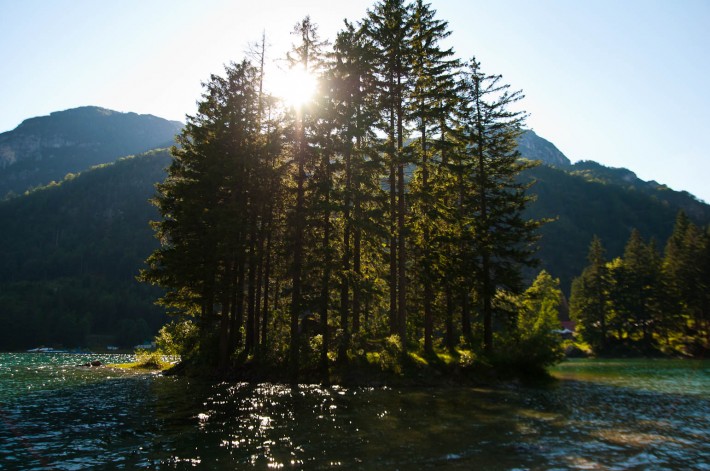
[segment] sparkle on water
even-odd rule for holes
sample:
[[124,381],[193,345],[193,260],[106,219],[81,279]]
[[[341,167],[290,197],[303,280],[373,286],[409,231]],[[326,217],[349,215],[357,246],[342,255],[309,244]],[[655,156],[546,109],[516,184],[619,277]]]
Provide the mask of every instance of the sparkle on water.
[[[295,388],[278,384],[210,383],[103,368],[77,367],[97,356],[45,354],[0,354],[0,469],[203,469],[278,468],[409,469],[582,469],[710,469],[710,431],[709,362],[642,361],[616,362],[577,361],[561,364],[553,373],[564,379],[550,388],[529,388],[512,384],[493,388],[351,388],[304,385]],[[132,360],[127,356],[100,359],[105,363]]]

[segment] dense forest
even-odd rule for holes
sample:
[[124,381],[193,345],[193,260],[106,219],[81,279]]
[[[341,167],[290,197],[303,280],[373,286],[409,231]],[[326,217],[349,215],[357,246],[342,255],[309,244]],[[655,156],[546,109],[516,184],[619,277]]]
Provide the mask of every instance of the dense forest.
[[63,182],[36,190],[24,196],[0,203],[0,219],[3,229],[0,233],[0,316],[0,345],[7,350],[44,345],[76,347],[116,345],[130,347],[150,339],[166,320],[162,310],[152,304],[161,291],[137,282],[135,276],[145,257],[157,246],[147,222],[157,217],[157,211],[146,202],[152,196],[154,182],[162,179],[169,157],[167,151],[157,151],[136,157],[124,158],[113,164],[99,167],[78,176],[68,175]]
[[[155,335],[164,318],[152,303],[160,291],[148,290],[133,280],[145,259],[158,245],[147,224],[159,215],[147,200],[154,194],[154,184],[163,180],[171,158],[166,150],[124,159],[67,177],[58,183],[0,203],[0,226],[8,229],[1,232],[0,297],[7,302],[0,303],[0,331],[9,333],[0,337],[0,350],[10,350],[35,347],[41,345],[70,348],[83,347],[97,348],[109,344],[131,347]],[[660,196],[625,187],[616,182],[603,182],[593,174],[579,175],[571,164],[565,169],[541,165],[521,173],[523,181],[537,181],[529,191],[536,198],[526,209],[526,217],[555,219],[540,228],[540,268],[559,278],[563,293],[569,298],[571,281],[585,268],[588,245],[596,233],[602,239],[609,259],[623,255],[625,242],[635,226],[646,240],[666,241],[672,232],[676,213],[680,210],[702,215],[709,208],[678,191],[662,190]],[[535,136],[534,148],[520,144],[519,149],[524,156],[556,163],[546,156],[554,146]],[[534,279],[539,269],[524,270],[526,285]],[[688,216],[696,225],[707,226],[710,218]],[[149,330],[132,328],[143,317]],[[97,280],[111,280],[96,291]],[[109,299],[102,307],[95,304],[100,298]],[[90,263],[78,263],[77,253]],[[55,302],[58,296],[66,296],[62,302]],[[92,321],[84,322],[88,312]],[[121,217],[106,218],[110,213]]]
[[194,117],[190,116],[172,151],[173,161],[154,201],[162,217],[154,226],[162,247],[152,254],[141,278],[166,289],[162,304],[182,319],[163,330],[163,345],[180,336],[179,352],[187,360],[226,374],[248,363],[284,367],[294,379],[304,372],[319,371],[327,377],[330,366],[391,357],[407,359],[410,351],[433,359],[440,352],[455,356],[495,358],[541,368],[560,358],[559,340],[553,334],[560,297],[559,282],[543,271],[530,289],[537,295],[524,296],[522,268],[533,266],[539,221],[523,217],[531,198],[518,175],[535,164],[521,158],[516,146],[526,116],[517,106],[523,95],[486,71],[475,58],[463,63],[440,44],[451,33],[427,3],[385,0],[374,5],[362,22],[346,24],[328,51],[309,17],[295,25],[293,49],[286,55],[292,68],[317,78],[319,86],[312,99],[286,104],[263,89],[263,62],[246,60],[226,66],[224,76],[211,76]]
[[571,316],[578,322],[581,337],[595,353],[605,355],[637,353],[648,354],[659,353],[704,356],[710,351],[710,226],[703,229],[692,223],[684,213],[680,211],[673,231],[661,252],[656,241],[645,242],[638,231],[633,231],[626,245],[622,256],[607,260],[601,239],[595,237],[589,248],[588,260],[589,264],[573,282],[570,303]]

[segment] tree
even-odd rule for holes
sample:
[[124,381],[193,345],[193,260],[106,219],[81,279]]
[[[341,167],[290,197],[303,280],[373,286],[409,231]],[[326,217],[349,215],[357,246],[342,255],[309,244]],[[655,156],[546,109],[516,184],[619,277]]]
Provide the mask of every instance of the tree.
[[461,222],[461,237],[467,242],[466,253],[462,258],[471,260],[476,278],[474,288],[479,300],[483,321],[483,344],[485,352],[491,352],[493,347],[493,300],[498,289],[507,289],[517,293],[521,290],[521,267],[535,265],[533,245],[540,222],[525,219],[522,213],[532,198],[525,194],[527,186],[518,182],[517,176],[532,163],[521,160],[517,148],[517,140],[526,114],[511,109],[523,96],[520,91],[509,92],[509,85],[501,83],[502,76],[485,75],[475,58],[468,63],[462,78],[463,93],[460,111],[462,152],[458,164],[460,175],[460,211],[465,220]]
[[662,289],[660,283],[660,259],[655,248],[654,244],[645,244],[637,230],[633,230],[625,248],[621,266],[615,271],[616,276],[614,280],[617,295],[612,300],[632,340],[638,340],[639,335],[645,349],[650,349],[653,341],[655,327],[661,314],[657,308],[658,304],[657,300],[662,296]]
[[218,368],[223,371],[228,367],[232,353],[239,342],[243,319],[243,304],[245,293],[245,269],[250,251],[254,246],[255,200],[261,197],[262,179],[269,171],[261,151],[259,108],[259,83],[257,70],[246,61],[225,67],[226,77],[212,76],[194,117],[189,115],[186,126],[178,138],[179,147],[172,148],[173,159],[165,181],[157,187],[158,193],[154,201],[163,219],[153,225],[162,246],[148,260],[149,268],[143,272],[142,279],[166,288],[163,305],[198,316],[203,345],[209,345],[214,326],[218,326]]
[[[304,311],[303,294],[303,282],[304,250],[305,244],[304,233],[307,209],[305,200],[306,170],[307,162],[312,151],[310,147],[306,130],[308,122],[307,108],[302,104],[296,111],[295,136],[293,148],[294,158],[297,168],[295,177],[296,185],[295,205],[293,213],[293,259],[291,271],[292,282],[291,291],[290,322],[290,337],[289,356],[293,381],[297,377],[299,365],[299,318]],[[320,50],[323,45],[319,38],[316,26],[308,16],[294,26],[293,34],[298,37],[298,41],[288,55],[288,60],[291,66],[301,69],[305,74],[313,73],[319,60]]]
[[572,317],[578,324],[580,333],[583,339],[589,343],[595,351],[603,351],[606,347],[608,334],[607,330],[609,277],[604,256],[605,251],[599,238],[595,236],[591,242],[587,259],[589,263],[580,276],[573,280],[570,302],[570,313]]
[[412,159],[418,165],[411,183],[412,242],[415,252],[414,263],[423,296],[424,324],[424,350],[433,353],[434,307],[436,288],[440,275],[438,271],[437,261],[443,254],[435,246],[440,233],[437,228],[441,221],[440,212],[432,179],[441,173],[434,170],[441,162],[441,145],[445,137],[445,123],[451,119],[458,98],[455,75],[460,64],[453,56],[453,50],[441,48],[440,42],[450,35],[447,22],[436,19],[430,5],[418,0],[413,7],[411,23],[413,31],[411,40],[412,56],[411,74],[413,84],[407,116],[409,121],[413,122],[418,135],[411,147]]
[[[373,104],[373,65],[375,54],[365,37],[363,28],[357,28],[352,23],[346,22],[345,27],[336,37],[327,72],[329,96],[329,106],[332,117],[336,139],[336,147],[340,162],[340,172],[339,185],[334,194],[342,221],[340,246],[341,254],[341,265],[339,270],[340,296],[339,316],[341,335],[338,351],[339,362],[346,362],[352,332],[356,334],[360,327],[362,288],[362,239],[366,221],[363,212],[363,204],[377,198],[379,178],[372,171],[379,172],[379,159],[374,145],[377,141],[373,132],[376,113]],[[324,341],[323,356],[326,351]]]
[[406,165],[404,146],[407,130],[405,110],[410,91],[410,68],[411,8],[402,0],[383,0],[368,11],[368,16],[363,25],[368,38],[379,53],[376,59],[377,100],[380,107],[381,118],[378,127],[387,137],[384,150],[389,168],[388,187],[390,197],[389,212],[390,221],[388,253],[389,257],[390,332],[399,334],[403,346],[406,350],[406,267],[407,263],[405,222],[406,218],[405,186],[404,169]]
[[706,349],[710,342],[710,296],[708,292],[710,288],[710,268],[708,262],[708,254],[710,250],[710,237],[707,230],[703,231],[690,221],[683,211],[678,214],[674,229],[666,245],[662,265],[662,269],[672,310],[676,315],[674,319],[668,319],[666,323],[673,324],[676,332],[689,329],[695,332],[699,338],[704,338],[703,342]]
[[554,278],[543,270],[538,275],[531,285],[521,296],[520,309],[516,329],[516,335],[521,357],[518,364],[529,365],[534,368],[543,368],[554,364],[562,359],[564,355],[561,344],[561,336],[556,332],[560,329],[558,316],[562,293],[559,287],[559,279]]

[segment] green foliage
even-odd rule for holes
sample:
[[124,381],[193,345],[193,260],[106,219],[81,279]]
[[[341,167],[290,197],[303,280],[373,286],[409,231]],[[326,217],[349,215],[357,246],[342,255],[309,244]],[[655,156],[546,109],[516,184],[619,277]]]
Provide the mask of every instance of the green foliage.
[[172,363],[165,358],[165,354],[159,350],[150,351],[146,350],[137,350],[135,353],[136,357],[136,361],[133,366],[134,368],[145,369],[164,370],[172,366]]
[[383,371],[389,371],[396,374],[402,374],[402,362],[404,354],[403,344],[399,336],[394,334],[385,338],[382,344],[382,348],[379,354],[379,364]]
[[500,336],[500,342],[504,345],[499,350],[495,358],[497,362],[509,365],[522,372],[534,372],[539,371],[560,361],[564,356],[564,351],[562,345],[562,338],[559,333],[560,325],[558,318],[559,307],[562,293],[559,288],[559,280],[553,278],[543,270],[539,274],[532,284],[517,300],[518,315],[516,324],[507,332]]
[[604,249],[599,238],[595,237],[590,246],[588,258],[590,264],[572,284],[572,292],[570,302],[570,317],[578,323],[578,332],[584,340],[594,346],[595,351],[604,349],[607,337],[609,312],[609,285],[611,281],[609,272],[604,255]]
[[606,263],[598,257],[592,256],[596,240],[590,252],[590,264],[574,282],[571,301],[571,313],[579,323],[579,330],[584,340],[590,343],[596,354],[636,353],[651,354],[661,351],[669,354],[702,355],[710,348],[707,338],[709,298],[707,294],[710,278],[706,262],[710,237],[696,226],[681,211],[677,218],[676,226],[666,244],[663,258],[653,242],[645,244],[638,231],[632,231],[623,256]]
[[194,351],[199,341],[198,337],[199,333],[197,326],[189,319],[183,320],[174,320],[163,326],[155,338],[157,349],[167,355],[183,357],[189,357]]

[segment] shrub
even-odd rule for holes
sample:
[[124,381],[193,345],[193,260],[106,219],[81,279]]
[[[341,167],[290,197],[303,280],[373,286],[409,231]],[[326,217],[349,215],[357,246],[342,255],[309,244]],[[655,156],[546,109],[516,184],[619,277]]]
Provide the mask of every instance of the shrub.
[[190,354],[194,349],[198,342],[198,327],[190,320],[180,320],[178,321],[173,321],[163,326],[160,330],[156,338],[157,349],[167,355],[184,357]]
[[171,363],[165,359],[163,353],[159,351],[137,350],[136,355],[137,359],[134,367],[139,368],[162,370],[170,367]]

